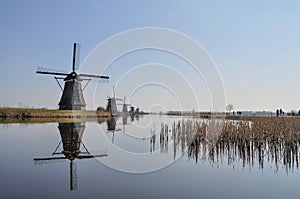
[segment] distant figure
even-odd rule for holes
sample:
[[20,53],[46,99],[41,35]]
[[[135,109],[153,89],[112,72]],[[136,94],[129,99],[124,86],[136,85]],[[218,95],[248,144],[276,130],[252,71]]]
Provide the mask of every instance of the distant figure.
[[277,108],[276,113],[276,117],[280,116],[279,115],[279,110]]

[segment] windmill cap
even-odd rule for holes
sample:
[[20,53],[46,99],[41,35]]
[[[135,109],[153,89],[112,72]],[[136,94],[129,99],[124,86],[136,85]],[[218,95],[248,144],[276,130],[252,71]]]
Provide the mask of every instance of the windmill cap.
[[68,80],[75,79],[79,81],[81,81],[81,79],[77,73],[75,72],[71,72],[71,73],[67,75],[68,76],[64,79],[65,81]]

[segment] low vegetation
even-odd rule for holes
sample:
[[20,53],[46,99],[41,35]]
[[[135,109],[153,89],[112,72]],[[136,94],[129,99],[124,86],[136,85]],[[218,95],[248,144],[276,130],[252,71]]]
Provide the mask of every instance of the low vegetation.
[[5,119],[18,119],[23,120],[21,119],[36,118],[76,118],[87,117],[85,118],[92,117],[108,117],[111,115],[107,112],[103,111],[98,111],[78,110],[59,110],[43,109],[23,108],[0,108],[0,118]]
[[[167,140],[163,137],[167,129],[171,129],[174,146],[174,153],[179,150],[188,151],[188,157],[193,159],[197,162],[202,159],[210,161],[214,165],[218,165],[225,161],[234,168],[236,164],[241,162],[243,167],[249,166],[251,168],[258,164],[259,168],[263,169],[266,161],[272,164],[277,171],[281,164],[287,172],[299,167],[300,131],[300,117],[254,117],[250,121],[238,120],[240,121],[228,120],[182,120],[173,124],[171,128],[166,125],[162,125],[160,142]],[[167,146],[164,142],[161,147]]]

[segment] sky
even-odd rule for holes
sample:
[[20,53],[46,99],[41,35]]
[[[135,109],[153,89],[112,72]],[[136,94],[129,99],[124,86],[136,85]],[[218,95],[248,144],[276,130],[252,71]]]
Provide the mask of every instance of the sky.
[[[1,0],[0,5],[0,66],[1,70],[0,91],[0,106],[37,107],[57,108],[61,92],[52,76],[34,74],[38,66],[70,71],[72,62],[72,42],[79,42],[81,46],[81,61],[84,65],[90,54],[100,43],[116,34],[133,29],[147,27],[156,27],[170,29],[183,33],[197,42],[203,47],[215,64],[222,80],[226,96],[225,104],[233,104],[235,110],[268,110],[273,111],[279,108],[289,111],[300,109],[300,86],[298,75],[300,71],[300,1],[294,1],[195,1],[190,0],[142,1],[91,1],[74,1],[68,0],[58,1],[29,1]],[[204,79],[194,75],[189,65],[172,54],[155,50],[145,50],[141,52],[134,52],[123,56],[111,65],[106,72],[110,77],[109,83],[91,82],[84,92],[88,110],[100,106],[105,106],[107,96],[112,94],[112,87],[116,84],[116,95],[122,98],[126,96],[129,102],[147,111],[156,110],[175,110],[181,108],[185,110],[197,109],[202,110],[209,110],[211,106],[210,94]],[[142,69],[138,76],[141,81],[134,83],[142,85],[145,78],[149,84],[152,76],[152,83],[140,88],[136,85],[131,87],[134,74]],[[195,94],[198,100],[194,99],[189,84],[196,89]],[[159,81],[166,81],[167,88],[160,86]],[[178,83],[176,78],[184,79],[184,83]],[[158,72],[167,69],[166,74]],[[128,73],[138,66],[138,70]],[[88,67],[82,71],[89,73]]]

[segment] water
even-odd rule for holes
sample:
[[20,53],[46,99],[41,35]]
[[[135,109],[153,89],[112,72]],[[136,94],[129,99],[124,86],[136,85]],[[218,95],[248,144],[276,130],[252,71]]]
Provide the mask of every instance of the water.
[[[218,161],[208,155],[203,154],[196,160],[193,150],[182,153],[183,146],[181,137],[176,142],[169,127],[165,135],[160,133],[162,123],[167,123],[170,127],[173,122],[182,119],[175,117],[146,116],[137,118],[118,119],[114,121],[98,123],[94,122],[31,124],[0,124],[0,155],[1,159],[0,170],[0,198],[126,198],[274,198],[299,198],[298,193],[300,177],[298,168],[294,160],[294,167],[287,169],[286,164],[279,158],[277,165],[266,156],[264,157],[264,164],[263,169],[259,160],[254,158],[252,163],[243,162],[241,157],[236,157],[234,161],[228,161],[226,154],[219,154]],[[152,172],[135,174],[123,172],[110,167],[117,167],[121,170],[133,168],[138,172],[139,166],[152,167],[160,164],[169,163],[166,167]],[[139,159],[145,162],[125,162],[132,161],[127,154],[145,154],[146,159]],[[119,149],[124,149],[130,153],[121,154],[113,150],[114,145]],[[91,159],[91,155],[102,156]],[[158,161],[151,165],[151,161]],[[295,153],[300,153],[298,149]]]

